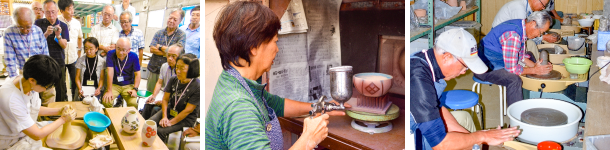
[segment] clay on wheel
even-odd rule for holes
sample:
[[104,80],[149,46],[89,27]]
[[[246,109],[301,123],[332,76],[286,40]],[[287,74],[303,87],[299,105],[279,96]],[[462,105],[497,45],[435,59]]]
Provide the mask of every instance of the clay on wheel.
[[554,109],[548,108],[533,108],[525,111],[521,114],[521,121],[522,121],[529,124],[541,126],[554,126],[567,124],[568,120],[566,114],[560,111]]
[[[49,135],[48,134],[46,142],[48,146],[48,147],[52,148],[71,149],[76,149],[83,146],[86,138],[85,128],[81,126],[73,126],[72,127],[71,122],[67,122],[61,127],[63,128],[59,128]],[[64,109],[62,114],[69,113],[73,113],[75,110],[69,105],[68,105]]]

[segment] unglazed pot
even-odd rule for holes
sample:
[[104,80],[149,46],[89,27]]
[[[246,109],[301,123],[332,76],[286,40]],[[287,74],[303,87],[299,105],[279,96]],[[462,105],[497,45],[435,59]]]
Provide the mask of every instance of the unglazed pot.
[[139,127],[139,121],[137,112],[134,110],[129,110],[125,115],[122,120],[121,122],[123,131],[129,134],[133,134],[136,133]]
[[359,92],[363,95],[369,97],[377,97],[385,95],[389,90],[391,88],[392,84],[391,79],[392,81],[393,76],[381,73],[360,73],[355,75],[354,74],[353,81],[354,85],[358,91]]
[[146,120],[141,133],[142,136],[143,146],[148,146],[146,147],[152,146],[153,142],[154,142],[156,137],[157,137],[157,125],[155,121],[151,120]]
[[446,0],[447,4],[453,7],[457,7],[458,5],[458,4],[457,0],[447,0],[447,2]]

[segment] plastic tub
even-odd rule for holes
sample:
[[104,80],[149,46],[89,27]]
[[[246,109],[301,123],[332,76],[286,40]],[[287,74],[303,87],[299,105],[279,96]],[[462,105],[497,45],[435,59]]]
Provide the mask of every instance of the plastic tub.
[[481,24],[475,21],[457,21],[445,27],[445,30],[448,30],[456,28],[462,28],[467,31],[472,35],[473,35],[477,42],[478,44],[480,40],[481,28]]
[[103,132],[111,123],[110,119],[106,116],[105,115],[98,112],[89,112],[85,114],[83,119],[85,123],[89,129],[95,132]]
[[580,25],[580,26],[585,27],[590,27],[592,26],[595,19],[579,19],[578,21]]
[[588,136],[585,143],[586,143],[586,149],[589,150],[600,150],[607,149],[608,143],[610,143],[610,135],[598,135],[596,136]]
[[588,59],[579,57],[573,57],[569,58],[565,58],[563,61],[567,71],[574,74],[584,74],[588,72],[590,67],[592,63],[592,61]]
[[[579,123],[583,115],[582,110],[577,106],[571,103],[565,101],[552,99],[526,99],[513,103],[507,110],[507,115],[510,120],[510,126],[514,127],[517,126],[522,130],[521,134],[517,137],[520,141],[532,144],[536,144],[545,141],[552,141],[563,142],[572,138],[577,135]],[[521,121],[521,113],[532,108],[551,108],[563,112],[568,118],[568,123],[563,125],[553,126],[540,126],[528,124]]]

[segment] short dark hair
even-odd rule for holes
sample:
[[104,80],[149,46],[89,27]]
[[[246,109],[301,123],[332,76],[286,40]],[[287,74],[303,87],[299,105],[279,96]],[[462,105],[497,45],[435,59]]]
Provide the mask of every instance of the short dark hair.
[[196,56],[196,55],[188,53],[189,54],[183,54],[178,57],[177,60],[182,60],[185,64],[189,65],[186,78],[195,78],[199,77],[200,73],[199,74],[200,69],[199,66],[199,61]]
[[193,11],[200,11],[200,6],[195,6],[191,11],[190,13],[192,14]]
[[230,68],[230,62],[240,67],[245,66],[238,62],[240,57],[246,60],[248,67],[250,64],[250,50],[270,41],[277,35],[279,30],[281,27],[278,16],[269,8],[257,2],[238,1],[230,4],[221,10],[220,15],[216,24],[214,27],[213,36],[221,58],[221,63],[224,69],[226,70]]
[[23,67],[23,77],[26,79],[32,78],[36,80],[37,84],[46,87],[51,87],[56,81],[60,79],[60,68],[58,63],[54,59],[47,55],[35,55],[30,57]]
[[99,43],[98,40],[94,37],[90,37],[86,38],[83,42],[83,46],[87,43],[93,43],[91,44],[95,45],[96,49],[100,48],[99,47]]
[[59,0],[58,2],[58,6],[61,11],[66,11],[65,9],[69,7],[70,5],[74,6],[74,4],[73,0]]

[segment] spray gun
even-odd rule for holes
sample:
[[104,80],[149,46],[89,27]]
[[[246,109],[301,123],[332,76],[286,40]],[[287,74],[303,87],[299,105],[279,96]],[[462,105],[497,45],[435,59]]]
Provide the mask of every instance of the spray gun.
[[335,110],[343,110],[346,108],[343,106],[339,105],[339,106],[333,103],[323,101],[326,99],[326,96],[322,96],[317,102],[311,104],[312,109],[309,113],[310,118],[313,119],[314,116],[318,113],[325,114],[323,113],[329,112]]

